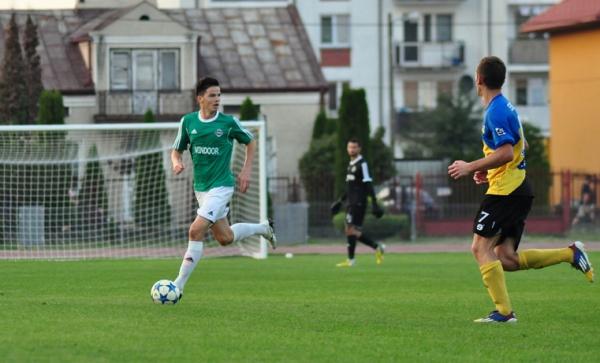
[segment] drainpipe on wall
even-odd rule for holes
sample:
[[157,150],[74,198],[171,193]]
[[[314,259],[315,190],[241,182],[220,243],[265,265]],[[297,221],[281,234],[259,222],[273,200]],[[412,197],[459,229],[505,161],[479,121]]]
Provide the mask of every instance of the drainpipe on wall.
[[486,56],[488,56],[492,55],[492,22],[491,24],[492,18],[492,0],[488,0],[487,3],[487,52]]
[[[382,44],[383,40],[382,7],[382,0],[378,0],[378,19],[377,23],[378,29],[378,55],[379,53],[378,62],[378,95],[379,93],[378,102],[378,124],[380,127],[383,126],[383,99],[384,95],[383,82],[383,46]],[[386,130],[386,133],[389,133],[389,130]]]
[[393,50],[394,52],[393,43],[393,22],[392,15],[390,12],[388,15],[388,62],[389,94],[389,98],[390,126],[390,130],[387,131],[389,135],[390,145],[395,158],[395,148],[394,144],[395,136],[394,138],[395,121],[396,117],[395,113],[394,96],[394,63]]

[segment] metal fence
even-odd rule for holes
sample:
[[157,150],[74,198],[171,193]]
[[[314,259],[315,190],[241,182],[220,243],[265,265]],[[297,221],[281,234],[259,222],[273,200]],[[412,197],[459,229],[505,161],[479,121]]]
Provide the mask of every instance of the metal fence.
[[[375,186],[378,199],[385,206],[387,213],[408,215],[415,220],[414,226],[420,234],[442,235],[459,233],[464,234],[470,233],[470,226],[486,190],[487,185],[476,185],[470,177],[452,181],[446,173],[417,174],[398,176]],[[575,226],[600,228],[600,195],[597,191],[600,186],[600,173],[594,174],[572,173],[568,171],[547,173],[531,170],[527,175],[535,196],[533,206],[528,219],[528,229],[536,233],[565,233],[571,228],[578,213],[582,213],[583,198],[582,194],[585,187],[594,192],[588,198],[586,211],[596,212],[577,219]],[[309,235],[313,237],[325,237],[339,234],[333,227],[330,214],[330,204],[334,201],[333,182],[324,180],[320,183],[313,185],[304,185],[299,177],[283,177],[269,178],[269,191],[272,204],[302,202],[307,202],[309,206]]]

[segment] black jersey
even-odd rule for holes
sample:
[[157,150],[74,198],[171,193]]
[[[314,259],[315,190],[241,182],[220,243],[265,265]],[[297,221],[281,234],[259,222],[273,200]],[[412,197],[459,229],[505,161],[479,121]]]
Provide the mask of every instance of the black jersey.
[[366,160],[360,155],[355,159],[350,161],[347,169],[346,180],[346,190],[347,200],[349,205],[366,205],[367,198],[370,194],[370,184],[372,181],[368,168]]

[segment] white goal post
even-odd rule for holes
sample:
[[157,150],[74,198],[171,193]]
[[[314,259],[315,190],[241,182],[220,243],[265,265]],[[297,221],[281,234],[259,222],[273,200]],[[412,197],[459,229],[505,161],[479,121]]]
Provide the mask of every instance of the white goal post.
[[[181,257],[187,248],[188,228],[196,215],[197,203],[193,190],[193,167],[189,152],[183,153],[185,171],[177,176],[171,170],[170,152],[179,127],[179,122],[169,123],[150,123],[0,126],[0,259],[77,259],[100,258],[152,258]],[[246,193],[235,192],[231,202],[229,219],[232,224],[239,222],[259,223],[267,220],[266,134],[264,121],[245,121],[241,124],[254,134],[257,144],[250,186]],[[267,258],[267,242],[262,238],[252,237],[231,246],[222,247],[208,234],[205,241],[205,256],[243,255],[258,258]],[[237,175],[245,160],[245,146],[236,142],[232,157],[232,168]]]

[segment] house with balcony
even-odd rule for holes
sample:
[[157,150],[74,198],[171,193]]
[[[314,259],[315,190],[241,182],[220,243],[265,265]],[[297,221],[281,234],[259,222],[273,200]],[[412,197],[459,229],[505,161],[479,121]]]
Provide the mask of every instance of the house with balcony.
[[[308,147],[314,119],[323,101],[327,86],[297,10],[293,5],[272,7],[237,7],[194,9],[158,9],[153,1],[127,2],[121,7],[114,1],[88,1],[73,9],[16,11],[18,23],[22,25],[29,13],[38,26],[40,45],[38,49],[41,59],[43,84],[46,89],[57,89],[63,93],[68,123],[140,122],[148,108],[155,113],[157,120],[178,122],[182,115],[197,109],[194,86],[199,78],[209,75],[220,80],[223,94],[223,112],[236,114],[245,97],[251,97],[266,121],[272,156],[275,156],[271,173],[297,174],[297,160]],[[12,11],[2,10],[0,16],[3,25],[8,24]],[[4,48],[4,29],[0,33],[0,51]]]

